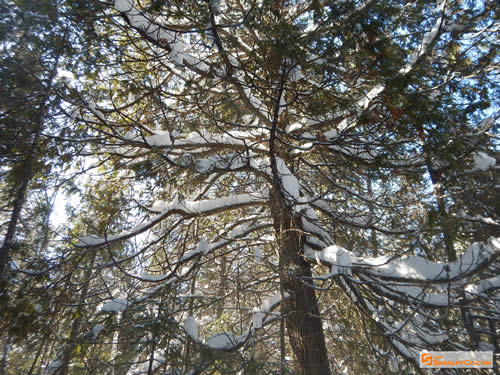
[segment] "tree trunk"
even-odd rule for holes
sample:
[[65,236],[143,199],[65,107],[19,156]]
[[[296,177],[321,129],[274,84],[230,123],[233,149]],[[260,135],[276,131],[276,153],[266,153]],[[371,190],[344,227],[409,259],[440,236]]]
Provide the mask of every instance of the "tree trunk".
[[53,375],[69,375],[69,366],[74,355],[74,351],[78,344],[78,337],[81,333],[81,326],[85,319],[85,314],[88,310],[86,307],[87,298],[89,294],[90,285],[92,280],[92,271],[96,262],[97,254],[95,251],[91,256],[91,258],[88,266],[85,270],[83,277],[83,284],[76,311],[75,317],[72,323],[70,332],[67,341],[66,347],[63,352],[62,359],[62,363],[59,368]]
[[0,367],[0,375],[2,375],[6,373],[7,367],[8,358],[10,350],[11,342],[11,338],[10,334],[7,333],[6,340],[3,347],[3,352],[2,359]]
[[438,212],[438,222],[440,225],[444,240],[445,248],[448,262],[452,262],[458,259],[454,245],[453,227],[450,220],[445,201],[444,196],[445,193],[440,182],[440,178],[438,172],[432,169],[430,165],[428,165],[429,173],[431,177],[431,181],[433,185],[434,194],[437,202]]
[[33,121],[35,124],[33,139],[31,144],[32,146],[28,153],[24,162],[24,172],[21,183],[16,190],[12,211],[3,244],[0,250],[0,291],[3,291],[7,285],[8,264],[11,250],[14,245],[17,228],[25,202],[28,189],[34,174],[33,167],[38,155],[40,139],[44,125],[51,93],[54,81],[57,71],[57,65],[61,54],[60,51],[57,55],[48,79],[48,84],[45,90],[40,106]]
[[312,275],[310,265],[302,258],[303,234],[299,224],[299,218],[293,217],[291,210],[286,204],[279,191],[274,188],[271,196],[273,221],[280,248],[280,267],[281,271],[280,280],[282,289],[291,296],[282,302],[282,308],[290,342],[296,362],[295,375],[330,375],[330,371],[324,334],[317,300],[314,289],[305,282]]

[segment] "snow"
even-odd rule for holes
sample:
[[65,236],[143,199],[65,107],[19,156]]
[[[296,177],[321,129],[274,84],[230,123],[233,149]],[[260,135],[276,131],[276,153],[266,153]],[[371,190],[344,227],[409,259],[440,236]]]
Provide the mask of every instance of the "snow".
[[324,249],[323,250],[325,258],[330,259],[334,259],[333,263],[332,261],[331,273],[335,275],[345,275],[352,276],[352,261],[350,253],[337,246],[331,246]]
[[367,108],[373,99],[385,89],[385,86],[382,84],[377,84],[374,88],[369,91],[364,98],[358,101],[357,105],[363,109],[363,110]]
[[366,264],[372,263],[374,267],[373,272],[383,277],[390,278],[397,278],[413,280],[442,281],[447,281],[469,273],[475,270],[495,253],[500,251],[500,241],[493,241],[491,246],[484,246],[478,243],[473,244],[458,260],[450,263],[437,263],[429,261],[424,258],[416,256],[405,258],[400,258],[387,262],[387,258],[380,258],[379,261],[366,261]]
[[[328,246],[332,241],[330,234],[326,231],[319,225],[317,223],[318,219],[315,215],[314,211],[308,207],[305,211],[305,216],[302,217],[301,220],[304,231],[305,231],[315,236],[322,241],[323,241],[323,245],[319,245],[322,247]],[[308,240],[314,240],[309,236]]]
[[481,222],[487,224],[500,226],[500,221],[496,221],[492,218],[486,217],[480,215],[472,216],[467,215],[464,210],[460,210],[457,215],[459,217],[466,220],[473,221]]
[[196,201],[182,201],[184,202],[175,201],[170,204],[162,204],[160,203],[156,204],[153,210],[159,209],[164,212],[167,212],[175,210],[183,211],[190,214],[202,214],[220,210],[221,209],[234,206],[240,206],[249,204],[253,204],[265,202],[265,198],[252,194],[241,194],[237,195],[229,196],[221,198]]
[[96,324],[92,329],[93,338],[95,339],[105,327],[101,324]]
[[368,258],[358,257],[351,254],[346,250],[336,245],[330,246],[319,251],[306,248],[304,255],[311,260],[320,263],[332,265],[332,274],[350,274],[353,266],[362,269],[367,269],[373,276],[385,279],[440,283],[446,283],[463,278],[479,269],[482,265],[500,252],[500,238],[491,238],[485,243],[473,243],[460,258],[453,262],[447,263],[432,262],[418,256],[402,257],[393,259],[386,257]]
[[257,309],[254,310],[253,319],[253,328],[256,329],[261,329],[262,327],[263,320],[265,316],[265,313]]
[[289,80],[292,82],[296,82],[303,78],[302,74],[301,67],[300,65],[299,65],[297,65],[293,67],[289,74]]
[[183,54],[184,56],[184,46],[182,42],[178,41],[169,44],[171,49],[170,53],[170,57],[173,59],[176,64],[182,65],[184,61]]
[[277,170],[282,183],[282,186],[285,192],[289,196],[286,198],[293,198],[293,200],[299,200],[299,184],[298,180],[292,173],[285,163],[281,158],[277,157],[276,160]]
[[304,127],[303,126],[302,124],[297,122],[298,123],[294,123],[290,124],[286,127],[286,131],[287,133],[291,133],[295,131],[299,130]]
[[102,244],[103,240],[104,239],[100,237],[95,235],[89,235],[91,236],[86,236],[80,239],[80,241],[77,245],[78,247],[93,246]]
[[231,350],[235,348],[244,342],[248,336],[248,334],[239,336],[235,336],[234,334],[230,333],[222,332],[224,333],[217,333],[211,336],[207,340],[207,345],[210,349],[219,350]]
[[495,166],[496,162],[496,159],[490,156],[483,152],[478,152],[474,154],[475,170],[482,170],[484,171],[489,169]]
[[[281,299],[281,293],[277,293],[272,295],[264,300],[259,308],[253,308],[253,329],[258,329],[262,328],[263,322],[265,317],[274,307],[280,303]],[[289,298],[291,296],[287,293],[283,293],[285,298]]]
[[46,375],[52,375],[56,373],[63,364],[63,362],[62,361],[58,359],[55,359],[49,363],[46,370]]
[[[156,130],[151,132],[155,133],[148,136],[140,136],[130,132],[125,133],[122,137],[125,140],[137,142],[144,142],[149,145],[155,147],[173,147],[174,143],[171,137],[175,137],[175,147],[179,149],[184,149],[188,148],[192,149],[197,146],[205,149],[210,146],[219,147],[222,145],[232,145],[244,147],[246,150],[250,145],[254,150],[265,151],[263,145],[258,142],[252,143],[250,140],[267,135],[268,131],[266,128],[258,128],[247,131],[229,131],[222,134],[214,134],[204,129],[191,133],[185,138],[179,138],[179,134],[174,135],[175,132],[170,133],[166,131]],[[193,153],[198,150],[194,149]]]
[[144,280],[153,281],[158,281],[163,280],[168,277],[167,275],[163,274],[140,274],[142,275],[138,275],[137,277]]
[[120,12],[126,12],[130,11],[133,7],[133,5],[131,2],[131,0],[116,0],[115,3],[115,8]]
[[306,256],[312,258],[319,263],[327,263],[331,264],[331,273],[328,277],[339,275],[345,275],[352,276],[352,258],[351,253],[339,246],[335,245],[331,245],[319,251],[310,250],[306,252]]
[[458,302],[454,296],[448,294],[430,293],[425,293],[421,287],[413,286],[405,284],[404,286],[396,283],[379,283],[379,289],[385,294],[390,295],[394,298],[400,298],[401,296],[406,299],[414,300],[418,303],[421,301],[425,305],[429,305],[443,307],[449,306]]
[[10,269],[14,271],[17,271],[22,269],[20,268],[18,263],[14,260],[11,260],[9,264]]
[[285,93],[283,92],[280,98],[279,108],[278,113],[278,115],[281,115],[285,110],[287,106],[287,103],[285,97]]
[[260,263],[261,259],[261,251],[262,251],[261,247],[257,246],[255,246],[254,249],[254,260],[256,263]]
[[124,299],[118,298],[114,299],[111,299],[113,300],[107,302],[101,307],[101,311],[104,312],[121,312],[125,310],[130,304],[130,302]]
[[490,278],[482,279],[479,284],[480,285],[468,285],[465,289],[466,291],[474,297],[475,295],[479,295],[491,291],[495,290],[500,289],[500,274],[499,276],[495,276]]
[[252,90],[248,87],[244,87],[244,92],[248,100],[253,107],[260,112],[263,116],[267,118],[267,113],[265,107],[262,102],[259,98],[252,94]]
[[[149,370],[151,359],[149,356],[139,367],[132,370],[128,372],[128,374],[133,375],[138,375],[143,374],[145,375],[150,373]],[[165,357],[162,355],[157,351],[153,354],[153,360],[151,364],[151,368],[152,372],[155,372],[160,366],[165,364],[166,362]]]
[[270,312],[272,308],[278,304],[281,300],[281,294],[279,293],[275,293],[277,294],[272,295],[262,302],[261,309],[262,312]]
[[180,258],[179,262],[184,262],[196,256],[201,254],[205,255],[209,253],[212,249],[212,247],[205,239],[201,239],[196,248],[197,249],[186,251],[184,255]]
[[81,108],[77,107],[75,108],[71,111],[70,116],[72,120],[77,120],[78,117],[81,116],[80,109]]
[[209,252],[210,248],[208,243],[203,237],[199,242],[197,246],[196,251],[198,253],[206,254]]
[[125,13],[132,26],[145,32],[152,38],[158,40],[167,41],[168,43],[172,43],[176,41],[176,33],[161,27],[145,16],[135,7],[135,2],[132,0],[115,0],[115,8],[120,12]]
[[184,321],[183,326],[185,331],[193,340],[198,341],[198,328],[197,323],[194,317],[188,315]]
[[[169,203],[163,202],[158,202],[151,207],[151,210],[159,212],[159,215],[153,216],[149,221],[139,225],[132,229],[115,235],[110,235],[105,238],[94,236],[95,235],[83,237],[76,246],[81,247],[101,246],[109,242],[127,239],[143,232],[150,228],[165,218],[175,213],[192,214],[212,214],[227,209],[236,208],[244,206],[265,203],[267,200],[265,196],[259,196],[255,194],[240,194],[216,199],[196,201],[180,201],[176,199]],[[260,194],[267,193],[262,191]]]
[[438,34],[443,20],[443,8],[446,2],[445,0],[440,0],[437,5],[433,12],[434,13],[441,13],[441,17],[438,17],[431,30],[426,33],[420,45],[419,46],[410,57],[407,63],[399,70],[399,74],[406,74],[410,72],[413,68],[418,60],[422,56],[426,53],[428,48],[432,43]]

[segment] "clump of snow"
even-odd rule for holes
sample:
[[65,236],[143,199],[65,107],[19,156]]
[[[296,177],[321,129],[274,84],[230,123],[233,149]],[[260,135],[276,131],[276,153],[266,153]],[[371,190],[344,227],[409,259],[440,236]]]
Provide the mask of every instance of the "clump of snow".
[[285,93],[283,92],[280,98],[279,108],[278,115],[281,115],[286,108],[287,107],[287,103],[285,97]]
[[183,323],[183,326],[185,331],[193,340],[198,341],[198,328],[197,323],[194,317],[192,316],[187,316]]
[[116,0],[115,3],[115,8],[120,12],[126,12],[130,11],[133,6],[130,1],[131,0]]
[[81,116],[80,108],[78,107],[74,108],[70,114],[71,119],[72,117],[72,120],[77,120],[78,117]]
[[[262,328],[263,323],[266,313],[269,313],[276,305],[280,303],[281,299],[281,293],[277,293],[265,299],[262,303],[260,308],[254,308],[253,313],[253,328],[258,329]],[[287,292],[284,295],[285,298],[289,298],[290,296]]]
[[289,197],[287,198],[292,198],[295,200],[299,200],[299,184],[298,180],[292,173],[285,163],[281,158],[276,158],[277,170],[282,183],[283,188]]
[[180,258],[180,262],[182,262],[188,260],[193,257],[199,254],[207,255],[206,254],[211,250],[210,246],[206,240],[202,238],[195,249],[186,251],[186,253]]
[[293,132],[302,128],[303,128],[303,124],[296,122],[298,123],[293,123],[288,125],[286,128],[286,132],[289,133]]
[[184,61],[184,56],[183,58],[184,52],[184,46],[182,42],[178,40],[177,41],[170,44],[171,51],[170,52],[170,56],[174,61],[177,64],[182,65]]
[[350,252],[347,251],[340,247],[336,246],[330,246],[323,250],[325,258],[335,260],[332,264],[331,270],[332,274],[337,275],[345,275],[352,276],[352,260]]
[[289,77],[289,78],[291,82],[296,82],[303,78],[302,74],[301,67],[300,65],[295,65],[290,72]]
[[325,248],[321,251],[309,251],[306,255],[313,258],[317,261],[321,263],[327,263],[331,264],[331,272],[330,276],[345,275],[352,276],[352,258],[351,253],[339,246],[335,245],[332,245]]
[[157,281],[162,280],[168,277],[167,275],[163,274],[142,274],[138,276],[136,276],[144,280],[153,281]]
[[487,170],[495,166],[496,162],[496,159],[490,156],[483,152],[478,152],[474,154],[475,170]]
[[[151,359],[149,356],[146,361],[144,361],[141,365],[136,368],[131,368],[133,369],[129,370],[128,374],[134,375],[145,374],[143,375],[150,373],[149,370]],[[165,364],[166,362],[165,357],[158,352],[160,351],[156,351],[153,355],[151,366],[151,369],[153,373],[161,366]]]
[[264,300],[261,306],[261,311],[265,312],[269,312],[272,308],[280,302],[281,298],[281,297],[280,293],[277,293],[273,295]]
[[262,328],[262,325],[265,314],[261,311],[257,309],[254,309],[253,320],[253,327],[254,329],[258,329]]
[[118,298],[114,299],[111,299],[113,300],[107,302],[101,307],[101,311],[104,312],[121,312],[125,310],[130,304],[130,302],[124,299]]
[[148,136],[144,138],[147,144],[151,146],[155,146],[159,147],[164,146],[170,146],[172,145],[172,141],[169,133],[167,132],[157,132],[157,134],[149,136]]
[[207,254],[210,249],[208,243],[203,237],[199,242],[196,249],[196,252],[204,254]]
[[103,238],[93,235],[88,235],[90,236],[86,236],[80,239],[80,241],[77,246],[80,247],[92,246],[99,245],[103,243]]
[[92,329],[93,338],[95,339],[105,327],[101,324],[96,324]]
[[46,375],[52,375],[54,374],[62,367],[63,363],[62,361],[58,359],[53,359],[55,360],[51,361],[47,367],[46,371]]
[[332,275],[341,274],[350,274],[353,263],[357,267],[369,269],[374,276],[390,279],[398,279],[410,281],[423,281],[437,283],[449,283],[453,281],[462,279],[475,271],[500,252],[500,238],[491,238],[485,243],[473,243],[460,258],[453,262],[447,263],[432,262],[424,258],[417,256],[404,257],[392,259],[387,257],[367,258],[358,257],[351,254],[346,250],[336,245],[330,246],[319,252],[306,247],[305,256],[314,261],[321,263],[328,263],[332,265]]
[[261,259],[261,251],[262,251],[260,247],[259,246],[255,246],[257,247],[254,247],[254,259],[256,263],[260,263]]
[[234,334],[228,333],[222,332],[224,333],[217,333],[209,337],[207,341],[207,346],[212,349],[219,350],[230,350],[234,348],[240,344],[246,339],[246,335],[240,336],[235,336]]

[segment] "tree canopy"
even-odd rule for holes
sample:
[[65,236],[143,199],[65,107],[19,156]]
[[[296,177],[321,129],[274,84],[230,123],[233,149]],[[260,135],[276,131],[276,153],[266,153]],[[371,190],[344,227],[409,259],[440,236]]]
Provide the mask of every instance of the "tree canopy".
[[[2,203],[1,295],[3,358],[0,374],[245,374],[424,373],[419,367],[420,351],[499,351],[499,295],[500,209],[498,197],[499,15],[493,1],[425,0],[415,2],[358,0],[220,0],[200,1],[152,0],[48,0],[31,9],[28,1],[3,0],[0,29],[19,23],[1,42],[0,142]],[[61,224],[49,219],[61,214],[62,200],[67,208]]]

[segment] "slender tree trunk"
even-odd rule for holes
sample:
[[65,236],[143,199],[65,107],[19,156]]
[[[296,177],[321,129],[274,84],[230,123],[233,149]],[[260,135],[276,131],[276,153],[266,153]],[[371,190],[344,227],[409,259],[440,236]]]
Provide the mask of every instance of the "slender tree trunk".
[[[378,256],[378,245],[377,232],[373,229],[371,229],[370,234],[370,243],[371,241],[372,252],[374,257]],[[367,173],[367,187],[368,195],[370,199],[373,199],[372,175],[369,170]],[[370,216],[370,221],[371,219],[372,221],[375,216],[375,210],[374,203],[370,202],[368,205]]]
[[7,333],[6,340],[4,344],[3,349],[2,360],[0,366],[0,375],[4,375],[6,373],[8,358],[10,350],[11,338],[10,334]]
[[325,339],[316,296],[314,289],[303,282],[312,276],[310,265],[301,257],[303,242],[303,232],[300,228],[299,218],[294,218],[291,209],[287,207],[282,196],[278,191],[274,190],[271,197],[272,203],[271,209],[280,249],[280,265],[281,271],[280,280],[283,290],[291,296],[282,302],[282,308],[290,342],[296,362],[295,375],[331,375],[330,371]]
[[454,237],[452,225],[449,216],[444,198],[444,192],[440,182],[440,177],[438,172],[432,169],[428,166],[429,173],[431,177],[434,193],[436,199],[438,211],[438,221],[440,225],[444,240],[445,248],[448,262],[451,262],[457,260],[457,256],[456,251],[454,245]]
[[28,188],[34,175],[33,167],[38,155],[40,139],[46,116],[53,84],[57,71],[57,67],[60,56],[60,52],[56,57],[54,64],[50,73],[47,86],[38,111],[34,119],[35,125],[32,146],[28,153],[24,162],[24,172],[21,183],[17,188],[14,199],[13,208],[7,229],[3,244],[0,250],[0,292],[4,290],[7,284],[8,265],[9,261],[10,253],[14,245],[17,228],[26,199]]
[[73,354],[74,351],[77,346],[77,339],[80,332],[86,308],[85,304],[89,291],[91,281],[92,273],[97,255],[98,253],[94,252],[87,269],[85,270],[83,278],[84,282],[79,299],[76,313],[77,317],[73,321],[68,339],[68,342],[62,356],[62,363],[61,365],[54,375],[67,375]]

